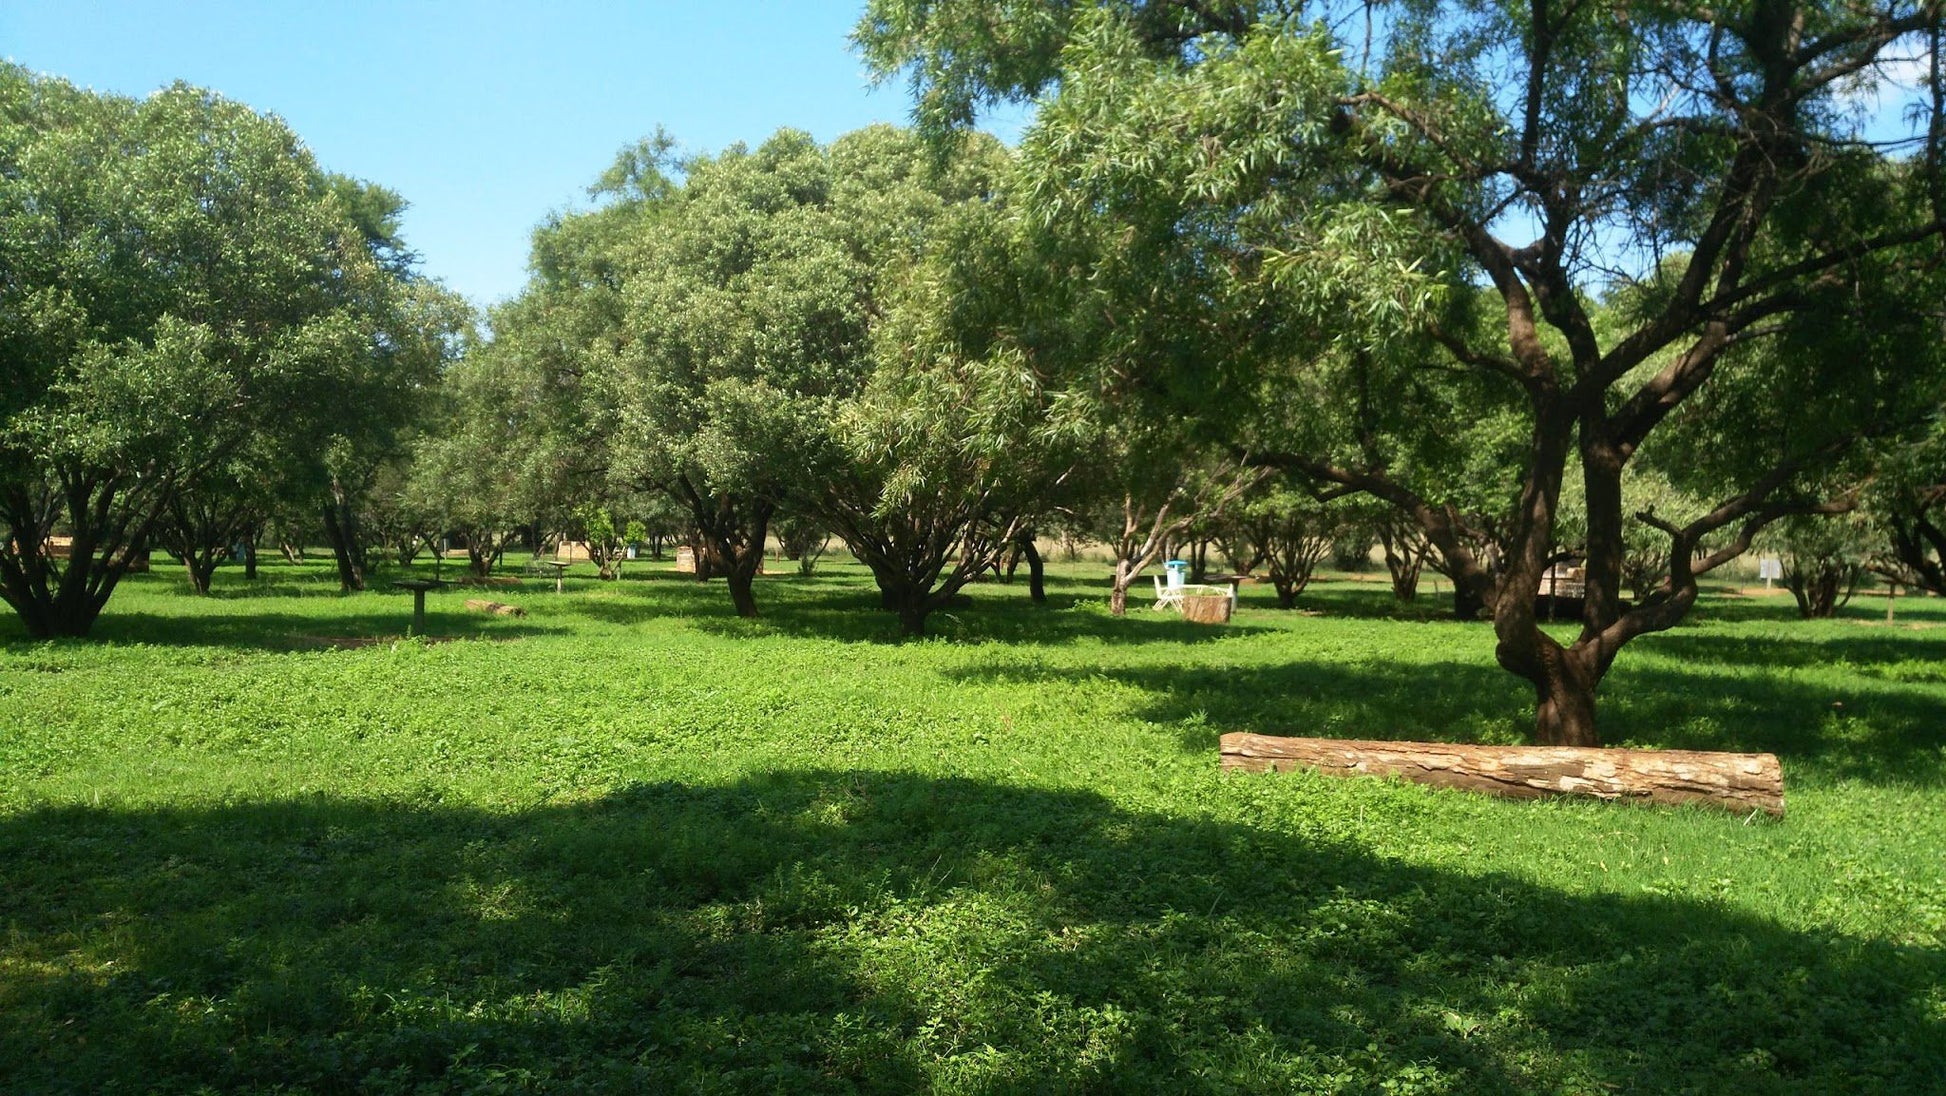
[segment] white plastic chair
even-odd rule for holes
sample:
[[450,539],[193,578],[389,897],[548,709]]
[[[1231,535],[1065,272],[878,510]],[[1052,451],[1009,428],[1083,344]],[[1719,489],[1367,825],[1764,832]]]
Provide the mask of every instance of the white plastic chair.
[[1156,575],[1152,577],[1155,585],[1156,600],[1152,608],[1156,610],[1174,609],[1180,612],[1182,607],[1183,586],[1168,584],[1163,576]]

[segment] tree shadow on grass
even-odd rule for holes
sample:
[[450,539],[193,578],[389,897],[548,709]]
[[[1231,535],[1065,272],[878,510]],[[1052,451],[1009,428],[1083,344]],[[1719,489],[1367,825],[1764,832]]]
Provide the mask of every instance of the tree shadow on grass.
[[[205,646],[282,651],[361,647],[406,638],[412,623],[411,598],[405,595],[383,611],[326,614],[264,610],[249,613],[157,615],[137,612],[101,617],[89,640],[110,643],[140,643],[165,646]],[[457,601],[449,605],[429,603],[424,638],[436,641],[464,639],[497,640],[566,633],[567,628],[463,610]]]
[[[1532,728],[1534,697],[1527,683],[1489,663],[1303,662],[1212,670],[1191,666],[948,670],[955,679],[985,681],[1074,680],[1102,677],[1132,685],[1148,697],[1131,712],[1136,718],[1180,728],[1184,750],[1215,752],[1219,735],[1234,731],[1307,737],[1494,743],[1520,743]],[[1876,681],[1835,699],[1829,686],[1776,675],[1723,673],[1707,662],[1686,666],[1623,664],[1602,685],[1599,718],[1608,742],[1644,747],[1777,753],[1791,779],[1860,780],[1884,786],[1946,786],[1946,709],[1935,688]]]
[[[863,643],[903,642],[897,617],[880,606],[877,590],[855,573],[836,576],[772,576],[759,580],[754,591],[760,614],[755,620],[734,617],[723,583],[657,581],[619,585],[608,597],[578,600],[563,607],[569,613],[610,624],[637,625],[653,619],[677,618],[708,634],[739,638],[773,635]],[[1025,583],[980,583],[967,587],[966,602],[936,611],[928,619],[929,637],[965,642],[994,642],[1021,645],[1203,643],[1269,631],[1255,626],[1234,624],[1218,628],[1184,622],[1179,615],[1152,613],[1144,604],[1119,621],[1102,610],[1106,598],[1080,582],[1049,582],[1047,602],[1038,606],[1028,600]]]
[[[1434,621],[1454,622],[1450,585],[1443,584],[1436,595],[1423,583],[1418,598],[1408,602],[1396,602],[1382,576],[1360,580],[1335,579],[1314,584],[1298,597],[1298,609],[1335,617],[1429,622]],[[1703,623],[1772,623],[1787,626],[1803,623],[1789,595],[1750,595],[1726,584],[1705,584],[1700,600],[1677,628]],[[1896,621],[1931,626],[1946,624],[1946,599],[1902,597],[1896,604]],[[1867,625],[1884,620],[1884,596],[1863,592],[1840,611],[1836,620],[1844,624]],[[1241,587],[1242,604],[1254,608],[1275,608],[1274,593],[1267,584],[1252,584]],[[1489,621],[1471,622],[1490,627]]]
[[[1297,596],[1295,610],[1337,617],[1422,622],[1455,622],[1450,588],[1437,595],[1424,588],[1413,601],[1401,602],[1394,598],[1387,580],[1368,580],[1361,581],[1344,580],[1315,583]],[[1240,602],[1246,607],[1277,611],[1275,590],[1267,583],[1253,583],[1239,587]]]
[[[1630,650],[1650,651],[1688,663],[1703,663],[1735,668],[1799,668],[1832,666],[1848,663],[1852,671],[1870,676],[1886,674],[1885,667],[1902,667],[1898,672],[1915,674],[1912,679],[1946,682],[1946,632],[1917,632],[1880,628],[1857,627],[1840,630],[1825,626],[1803,635],[1699,633],[1678,631],[1644,637],[1631,646]],[[1917,663],[1938,667],[1937,672],[1929,673]]]
[[[883,1092],[1588,1091],[1926,1089],[1946,1071],[1946,1037],[1935,999],[1946,969],[1940,952],[1790,930],[1709,901],[1563,894],[1508,875],[1408,866],[1345,844],[1243,825],[1126,811],[1097,794],[891,774],[802,771],[755,776],[721,787],[651,784],[581,804],[506,813],[333,800],[156,810],[47,808],[0,817],[1,912],[10,928],[0,949],[0,1069],[14,1091],[313,1089],[389,1092],[502,1090]],[[1285,777],[1276,794],[1305,795],[1306,777]]]
[[[1803,620],[1792,597],[1780,586],[1774,593],[1749,592],[1732,584],[1717,584],[1706,588],[1690,618],[1739,622],[1773,622],[1785,625],[1819,626],[1825,622]],[[1832,621],[1849,624],[1869,624],[1884,621],[1886,602],[1883,590],[1861,590],[1846,604],[1839,607]],[[1946,619],[1946,600],[1937,597],[1901,595],[1894,604],[1895,621],[1937,624]]]
[[[405,638],[413,622],[413,595],[375,579],[369,592],[346,595],[332,582],[298,586],[269,579],[264,586],[220,588],[208,597],[166,587],[159,576],[140,575],[122,585],[117,594],[136,593],[111,599],[83,642],[219,647],[276,651],[358,647]],[[564,633],[568,628],[521,618],[497,617],[463,608],[468,598],[507,599],[511,591],[455,586],[428,595],[426,637],[433,639],[504,639]],[[0,612],[0,646],[35,643],[15,615]]]
[[1396,740],[1518,742],[1532,719],[1532,689],[1496,666],[1453,662],[1377,663],[1293,662],[1215,670],[1200,666],[1074,667],[1022,667],[1018,665],[943,671],[956,680],[991,683],[1064,681],[1076,684],[1101,677],[1133,686],[1146,697],[1131,713],[1135,718],[1180,728],[1183,749],[1214,754],[1220,734],[1238,731],[1269,735]]

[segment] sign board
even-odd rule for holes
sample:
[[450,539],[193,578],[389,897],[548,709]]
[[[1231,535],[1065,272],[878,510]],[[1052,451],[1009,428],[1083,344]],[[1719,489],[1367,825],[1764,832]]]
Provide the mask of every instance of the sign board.
[[1776,558],[1762,558],[1759,565],[1759,577],[1767,581],[1783,578],[1783,573],[1780,560]]

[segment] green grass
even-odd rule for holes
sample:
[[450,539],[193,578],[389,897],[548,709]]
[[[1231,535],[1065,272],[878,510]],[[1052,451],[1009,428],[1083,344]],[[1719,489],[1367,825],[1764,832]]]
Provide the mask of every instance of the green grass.
[[1517,804],[1381,781],[1217,774],[1216,737],[1225,731],[1515,741],[1531,716],[1531,696],[1493,664],[1487,629],[1437,620],[1434,603],[1396,611],[1379,582],[1330,581],[1302,599],[1317,615],[1281,613],[1252,588],[1233,626],[1210,630],[1141,610],[1110,619],[1092,567],[1057,568],[1049,607],[1027,606],[1022,586],[983,586],[925,642],[903,643],[855,566],[760,581],[761,621],[734,619],[723,591],[639,565],[616,585],[581,577],[490,594],[530,610],[521,621],[467,613],[459,590],[429,596],[431,643],[401,641],[411,598],[388,590],[341,598],[320,564],[273,568],[252,588],[227,569],[204,600],[165,570],[119,591],[91,642],[30,643],[10,620],[0,636],[0,1091],[1364,1092],[1939,1091],[1946,1088],[1946,629],[1946,604],[1912,599],[1888,629],[1879,600],[1826,624],[1793,621],[1788,598],[1707,598],[1690,626],[1631,645],[1603,690],[1608,735],[1631,745],[1775,750],[1787,773],[1786,821],[1563,801]]

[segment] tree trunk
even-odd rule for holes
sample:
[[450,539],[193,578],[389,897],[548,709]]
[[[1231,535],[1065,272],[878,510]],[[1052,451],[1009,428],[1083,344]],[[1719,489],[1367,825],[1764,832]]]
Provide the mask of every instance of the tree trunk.
[[1787,561],[1784,580],[1796,603],[1801,616],[1805,619],[1830,619],[1853,597],[1863,576],[1863,567],[1827,557],[1804,560],[1793,558]]
[[1537,702],[1536,727],[1533,739],[1537,745],[1593,747],[1600,743],[1595,721],[1597,676],[1584,667],[1575,652],[1552,647],[1544,652],[1542,659],[1545,669],[1535,682]]
[[1784,814],[1782,775],[1776,755],[1672,750],[1665,751],[1531,746],[1482,746],[1435,743],[1289,738],[1233,733],[1221,736],[1220,757],[1224,770],[1287,771],[1302,765],[1330,775],[1384,775],[1436,786],[1459,788],[1508,798],[1525,799],[1562,795],[1654,802],[1667,805],[1700,804],[1740,812],[1761,811],[1779,818]]
[[753,619],[759,615],[757,605],[754,598],[754,570],[747,570],[741,567],[732,567],[725,576],[736,616]]
[[[8,602],[16,611],[29,636],[38,639],[69,637],[76,638],[87,636],[107,597],[88,596],[84,589],[77,589],[77,596],[68,594],[64,590],[51,596],[16,599],[9,597]],[[64,580],[59,586],[65,588],[69,585]]]
[[1026,560],[1029,566],[1030,600],[1036,604],[1043,604],[1046,600],[1044,562],[1037,549],[1033,533],[1031,529],[1019,538],[1020,553]]
[[1415,567],[1409,567],[1392,573],[1392,591],[1396,601],[1409,602],[1416,600],[1419,577],[1419,570]]
[[[753,588],[755,578],[762,566],[770,518],[774,508],[766,503],[749,503],[747,514],[741,521],[736,507],[726,504],[714,512],[695,505],[703,551],[697,553],[698,576],[720,572],[728,585],[734,609],[738,617],[753,618],[759,615]],[[706,527],[703,522],[716,521],[716,527]]]
[[202,549],[185,553],[182,558],[193,592],[199,595],[206,595],[210,593],[213,574],[217,567],[219,550]]
[[247,581],[255,581],[258,577],[257,534],[253,532],[246,535],[242,542],[244,549],[244,576]]
[[1415,601],[1426,552],[1413,538],[1411,532],[1389,521],[1381,523],[1378,531],[1384,561],[1390,577],[1393,595],[1398,602]]
[[1112,616],[1121,617],[1126,615],[1128,589],[1133,577],[1132,570],[1127,559],[1118,559],[1111,592],[1110,607]]
[[929,614],[924,603],[925,599],[922,595],[915,599],[908,600],[898,607],[901,634],[912,639],[926,636],[926,621]]
[[37,639],[58,638],[82,638],[88,635],[105,602],[105,598],[84,597],[71,599],[63,598],[16,607],[29,636]]
[[366,576],[367,565],[362,544],[358,536],[355,517],[341,491],[334,486],[332,499],[326,501],[322,508],[322,517],[326,538],[334,554],[342,589],[346,591],[361,591],[366,589]]
[[160,505],[146,508],[146,516],[112,517],[98,526],[80,519],[107,513],[112,496],[91,485],[64,485],[68,498],[67,513],[73,523],[67,560],[59,561],[46,544],[54,519],[23,492],[0,492],[0,521],[12,536],[11,542],[0,542],[0,599],[15,610],[29,634],[35,638],[85,637],[142,546],[148,544],[151,527],[163,509]]

